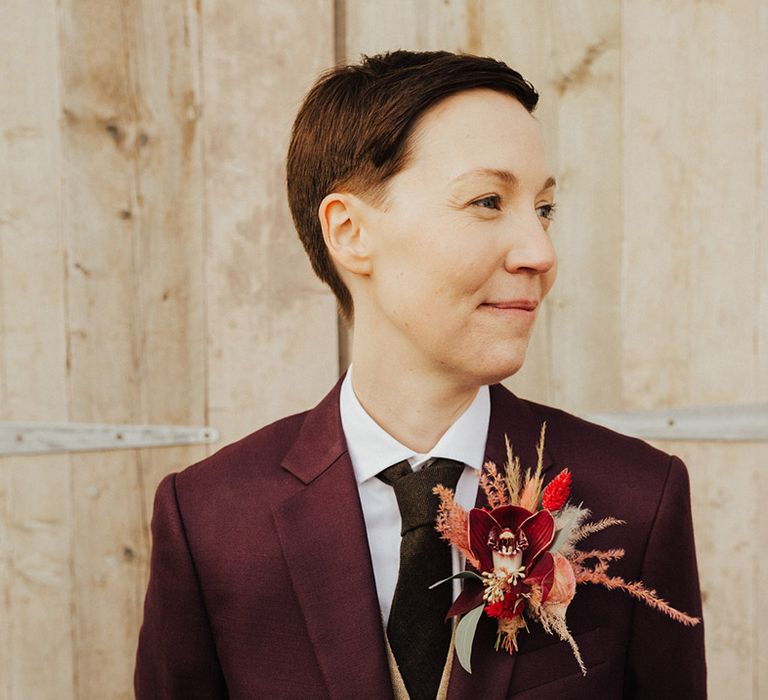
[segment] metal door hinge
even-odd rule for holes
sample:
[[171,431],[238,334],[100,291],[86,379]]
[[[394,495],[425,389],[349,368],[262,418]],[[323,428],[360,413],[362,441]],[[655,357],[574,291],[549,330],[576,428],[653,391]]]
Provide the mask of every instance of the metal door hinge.
[[218,430],[208,427],[121,424],[60,423],[25,422],[0,422],[0,456],[27,454],[37,454],[126,449],[137,449],[167,446],[210,443],[219,440]]

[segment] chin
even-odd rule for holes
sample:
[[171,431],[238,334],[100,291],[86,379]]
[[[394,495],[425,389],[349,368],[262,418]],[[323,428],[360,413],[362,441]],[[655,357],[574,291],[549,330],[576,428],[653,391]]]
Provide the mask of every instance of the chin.
[[508,353],[502,356],[494,357],[484,356],[481,363],[476,361],[467,369],[468,380],[473,384],[478,385],[487,385],[499,383],[513,375],[522,368],[525,357],[525,351],[518,353]]
[[523,362],[519,362],[514,365],[511,365],[505,368],[489,374],[486,377],[484,384],[493,384],[502,382],[512,376],[519,371],[522,366]]

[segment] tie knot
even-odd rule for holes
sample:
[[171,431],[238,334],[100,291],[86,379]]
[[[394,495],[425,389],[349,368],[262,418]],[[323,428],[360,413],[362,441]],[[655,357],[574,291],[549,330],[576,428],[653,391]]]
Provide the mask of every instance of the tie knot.
[[378,478],[393,487],[400,512],[402,524],[401,536],[415,528],[427,525],[434,526],[439,502],[438,497],[431,492],[436,485],[441,484],[450,489],[455,489],[464,467],[463,463],[445,458],[438,458],[415,473],[406,459],[380,472]]

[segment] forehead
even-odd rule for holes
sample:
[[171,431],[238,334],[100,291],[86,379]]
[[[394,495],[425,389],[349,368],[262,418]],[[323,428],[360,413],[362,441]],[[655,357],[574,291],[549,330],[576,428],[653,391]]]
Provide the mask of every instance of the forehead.
[[511,170],[521,179],[531,178],[540,182],[549,175],[545,160],[541,130],[538,122],[513,96],[483,88],[460,92],[442,100],[423,113],[415,125],[411,137],[411,155],[407,169],[415,175],[422,175],[428,170],[431,176],[447,181],[452,180],[467,171],[475,169]]

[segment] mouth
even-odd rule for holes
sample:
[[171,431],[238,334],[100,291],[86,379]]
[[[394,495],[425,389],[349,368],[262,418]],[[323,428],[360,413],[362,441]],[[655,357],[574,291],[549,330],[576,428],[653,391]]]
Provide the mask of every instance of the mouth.
[[488,306],[500,309],[515,309],[529,311],[534,311],[538,305],[538,301],[534,299],[517,299],[518,300],[484,302],[481,306]]
[[538,300],[534,299],[516,299],[514,300],[503,300],[487,302],[480,305],[480,308],[486,310],[496,316],[511,319],[517,319],[532,322],[536,316],[536,310],[539,304]]
[[518,299],[514,300],[501,300],[482,303],[481,306],[502,311],[515,311],[534,312],[538,306],[539,302],[535,299]]

